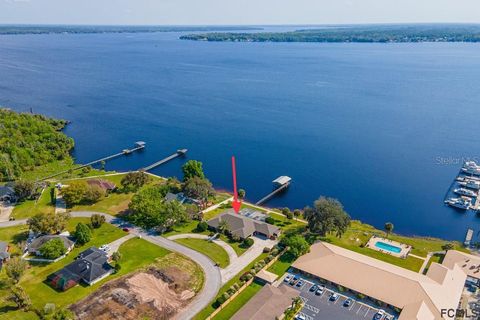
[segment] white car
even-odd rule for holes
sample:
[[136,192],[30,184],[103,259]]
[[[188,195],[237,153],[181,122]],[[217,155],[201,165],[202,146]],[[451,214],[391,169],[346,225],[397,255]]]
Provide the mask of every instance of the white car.
[[100,246],[99,250],[106,252],[108,252],[110,249],[111,248],[107,245],[104,245]]
[[306,320],[306,318],[303,314],[299,314],[294,318],[297,320]]
[[288,275],[284,278],[284,282],[288,282],[287,283],[291,280],[293,276],[289,274],[286,274]]
[[380,320],[383,319],[384,315],[385,317],[385,311],[381,309],[374,315],[374,319],[376,320]]

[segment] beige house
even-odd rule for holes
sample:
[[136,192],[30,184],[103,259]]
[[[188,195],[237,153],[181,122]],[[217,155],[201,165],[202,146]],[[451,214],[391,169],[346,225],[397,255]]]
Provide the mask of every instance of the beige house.
[[244,239],[254,235],[262,236],[273,239],[277,238],[280,234],[280,229],[275,226],[262,221],[255,220],[241,214],[236,214],[233,210],[228,210],[221,214],[213,218],[207,222],[208,226],[213,229],[218,229],[221,222],[225,222],[227,225],[229,230],[232,234]]
[[251,299],[239,310],[234,315],[230,320],[274,320],[282,315],[287,308],[292,305],[293,299],[299,296],[299,292],[296,290],[287,286],[275,287],[267,284]]
[[292,266],[297,270],[312,277],[322,279],[344,287],[352,291],[382,302],[392,307],[402,309],[399,320],[421,320],[452,319],[442,313],[442,309],[457,309],[460,300],[467,276],[458,263],[444,264],[432,263],[426,275],[421,274],[333,245],[328,243],[320,242],[312,245],[310,253],[299,258]]

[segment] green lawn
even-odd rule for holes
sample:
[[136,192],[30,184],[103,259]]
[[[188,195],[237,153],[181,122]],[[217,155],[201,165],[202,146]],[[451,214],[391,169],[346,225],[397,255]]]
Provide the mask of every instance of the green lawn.
[[[58,292],[43,282],[49,274],[61,268],[72,261],[75,256],[80,252],[96,242],[96,245],[107,242],[108,238],[113,234],[106,227],[111,225],[105,224],[98,231],[96,235],[99,240],[91,242],[82,248],[75,249],[70,253],[68,257],[58,262],[46,265],[33,265],[22,279],[20,284],[28,293],[32,301],[34,307],[41,308],[47,303],[53,303],[58,307],[65,307],[85,297],[97,289],[103,284],[116,278],[153,263],[158,258],[166,255],[170,252],[165,249],[138,238],[128,240],[119,249],[122,255],[121,265],[122,267],[120,271],[91,286],[83,285],[79,285],[64,292]],[[12,316],[10,313],[0,313],[0,319],[11,319],[11,317],[21,319],[30,315],[26,313],[15,311]],[[111,235],[103,238],[104,232]]]
[[55,207],[51,203],[51,197],[50,192],[53,187],[47,187],[40,196],[38,200],[28,200],[21,203],[15,206],[12,213],[13,217],[18,220],[27,218],[39,213],[52,213],[55,211]]
[[254,282],[253,282],[248,286],[243,291],[213,318],[215,320],[228,320],[251,299],[254,295],[259,292],[264,285]]
[[282,254],[277,261],[270,266],[267,270],[278,275],[278,276],[282,276],[290,267],[291,265],[295,260],[294,256],[292,256],[289,252],[285,252],[287,253]]
[[214,306],[215,300],[219,297],[232,286],[235,282],[239,282],[239,279],[242,274],[248,271],[253,268],[253,265],[257,262],[264,259],[264,258],[269,255],[267,253],[263,253],[253,261],[246,267],[241,271],[234,277],[223,286],[220,289],[216,297],[212,300],[210,304],[197,314],[193,319],[196,320],[203,320],[207,317],[215,310]]
[[204,254],[221,267],[219,268],[224,268],[228,266],[230,262],[229,257],[226,251],[220,246],[212,242],[203,239],[187,238],[180,239],[174,240],[177,242],[194,250]]

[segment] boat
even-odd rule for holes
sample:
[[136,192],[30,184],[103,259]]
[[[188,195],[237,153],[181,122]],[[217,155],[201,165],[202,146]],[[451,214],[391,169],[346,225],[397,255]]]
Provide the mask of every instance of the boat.
[[466,161],[463,166],[461,170],[465,173],[475,175],[480,175],[480,166],[474,161]]
[[458,184],[463,187],[469,188],[471,189],[480,190],[480,182],[478,181],[473,180],[469,179],[465,179],[464,181],[460,181]]
[[477,197],[478,195],[478,193],[472,190],[464,188],[456,188],[458,189],[454,189],[454,193],[464,196],[471,197]]
[[471,206],[472,205],[471,200],[470,198],[462,197],[458,198],[450,198],[445,201],[446,204],[459,209],[464,210],[468,210]]

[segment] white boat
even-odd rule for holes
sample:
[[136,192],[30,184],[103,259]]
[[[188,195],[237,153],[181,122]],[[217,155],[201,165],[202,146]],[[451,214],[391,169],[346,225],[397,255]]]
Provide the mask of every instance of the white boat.
[[464,188],[456,188],[458,189],[454,189],[454,193],[464,196],[473,197],[477,197],[478,195],[478,193],[472,190]]
[[480,175],[480,166],[474,161],[466,161],[463,166],[462,168],[462,172],[469,174],[476,175]]
[[458,184],[463,187],[469,188],[471,189],[480,190],[480,182],[478,181],[473,180],[469,179],[465,179],[464,181],[460,181]]
[[471,199],[465,197],[461,197],[459,198],[450,198],[445,201],[445,203],[453,207],[464,210],[467,210],[472,206]]

